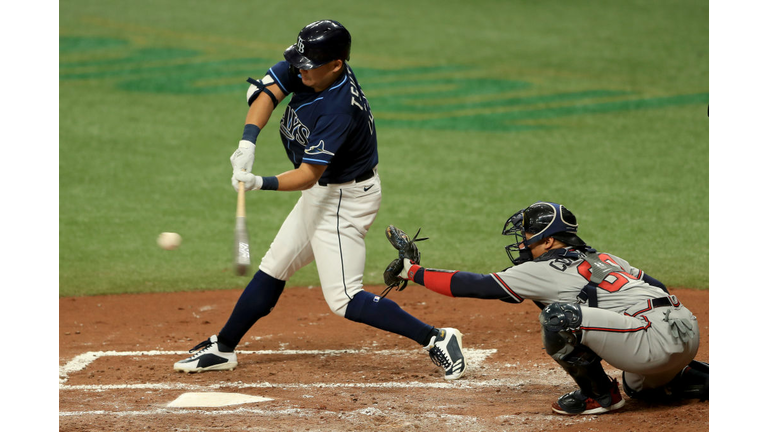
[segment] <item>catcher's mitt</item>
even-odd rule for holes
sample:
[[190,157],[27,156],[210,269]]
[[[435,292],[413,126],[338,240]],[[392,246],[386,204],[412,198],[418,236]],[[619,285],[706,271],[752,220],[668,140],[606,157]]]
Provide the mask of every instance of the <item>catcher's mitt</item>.
[[420,228],[417,232],[412,241],[407,234],[393,225],[389,225],[386,230],[386,234],[387,238],[395,249],[399,252],[398,257],[389,264],[384,272],[384,280],[387,287],[380,296],[385,297],[394,287],[398,291],[402,290],[408,285],[408,280],[401,279],[399,275],[402,271],[404,267],[404,259],[410,259],[414,264],[419,264],[421,255],[417,246],[413,243],[429,239],[427,238],[418,238]]

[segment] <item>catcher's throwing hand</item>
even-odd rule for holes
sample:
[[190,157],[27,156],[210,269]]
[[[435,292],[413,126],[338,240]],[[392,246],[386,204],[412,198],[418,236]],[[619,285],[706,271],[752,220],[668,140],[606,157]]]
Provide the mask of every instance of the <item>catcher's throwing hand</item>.
[[394,248],[398,250],[398,257],[389,264],[384,272],[384,280],[387,287],[381,295],[381,297],[385,297],[391,289],[396,287],[396,291],[401,291],[406,287],[408,282],[407,273],[412,264],[416,264],[420,263],[420,252],[414,242],[429,239],[427,238],[418,238],[420,228],[412,241],[407,234],[393,225],[389,225],[386,230],[386,236]]

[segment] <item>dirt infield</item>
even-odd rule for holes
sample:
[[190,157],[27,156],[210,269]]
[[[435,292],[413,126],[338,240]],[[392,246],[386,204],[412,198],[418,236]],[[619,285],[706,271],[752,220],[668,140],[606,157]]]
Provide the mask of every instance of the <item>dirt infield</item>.
[[[700,431],[709,429],[709,402],[689,401],[671,406],[653,406],[629,399],[623,409],[606,415],[568,417],[556,415],[548,407],[560,395],[575,389],[571,379],[542,350],[536,306],[529,301],[517,306],[497,301],[447,298],[417,286],[389,295],[405,309],[430,325],[458,327],[464,334],[464,345],[468,352],[469,370],[463,379],[448,383],[421,348],[408,339],[339,318],[329,312],[319,288],[287,288],[273,313],[258,322],[238,347],[239,366],[234,371],[187,374],[173,372],[172,363],[184,357],[183,353],[221,328],[240,294],[239,290],[184,293],[60,298],[59,303],[59,431],[151,430],[174,431],[374,431],[390,430],[513,431],[632,431],[651,430]],[[269,401],[217,407],[168,407],[178,396],[191,392],[218,392],[267,397]],[[671,291],[698,317],[702,338],[697,360],[709,361],[709,292],[675,288]],[[608,367],[609,374],[619,377],[619,372]]]

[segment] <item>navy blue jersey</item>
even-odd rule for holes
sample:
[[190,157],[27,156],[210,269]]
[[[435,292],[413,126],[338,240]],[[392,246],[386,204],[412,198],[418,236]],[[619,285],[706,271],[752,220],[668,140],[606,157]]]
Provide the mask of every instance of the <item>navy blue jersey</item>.
[[351,68],[345,64],[345,71],[330,87],[321,92],[317,92],[303,84],[297,70],[293,68],[284,60],[269,69],[268,73],[275,81],[286,95],[294,93],[280,122],[281,138],[289,158],[296,169],[302,162],[317,165],[328,165],[319,182],[334,183],[342,183],[350,181],[378,165],[377,140],[375,126],[368,102],[361,89]]

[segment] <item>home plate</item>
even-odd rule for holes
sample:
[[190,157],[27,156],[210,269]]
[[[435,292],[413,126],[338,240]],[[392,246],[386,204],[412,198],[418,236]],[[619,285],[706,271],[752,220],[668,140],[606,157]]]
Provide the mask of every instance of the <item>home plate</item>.
[[217,407],[267,401],[273,400],[272,399],[264,397],[233,393],[201,392],[191,392],[183,394],[173,401],[168,404],[167,407]]

